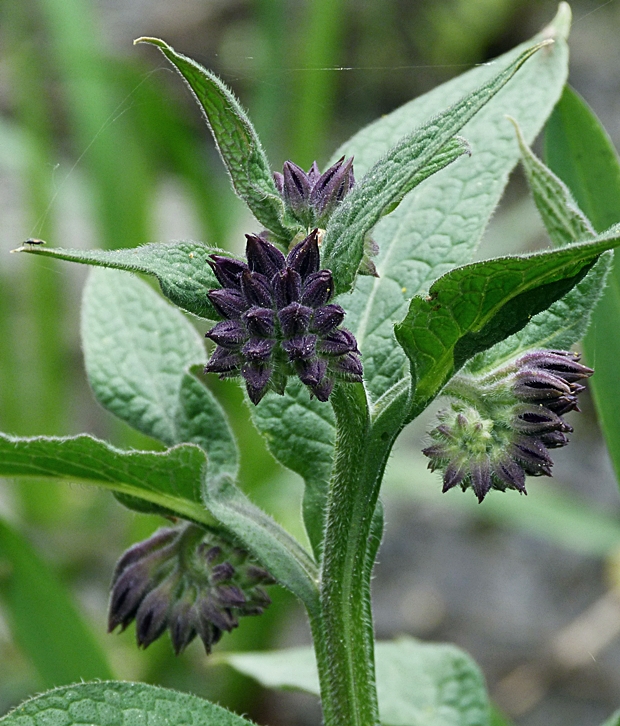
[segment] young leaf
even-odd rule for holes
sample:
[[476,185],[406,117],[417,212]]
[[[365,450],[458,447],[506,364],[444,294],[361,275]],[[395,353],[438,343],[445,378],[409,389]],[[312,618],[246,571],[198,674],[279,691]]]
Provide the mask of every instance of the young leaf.
[[66,590],[55,575],[49,565],[17,530],[0,519],[0,598],[3,603],[13,637],[34,666],[43,685],[49,688],[74,682],[84,679],[109,678],[113,677],[103,652]]
[[219,318],[207,296],[207,292],[219,285],[207,261],[211,253],[228,254],[198,242],[182,242],[156,243],[130,249],[106,250],[89,250],[67,249],[28,245],[23,246],[14,251],[41,255],[101,267],[105,267],[151,275],[157,279],[165,296],[177,306],[197,316],[213,320]]
[[[467,366],[472,373],[491,369],[529,349],[535,348],[568,349],[576,342],[582,339],[588,327],[592,313],[603,292],[613,257],[613,252],[606,252],[583,280],[576,285],[570,292],[543,312],[535,316],[522,330],[484,352],[474,357]],[[557,247],[594,238],[596,234],[589,221],[581,211],[565,184],[533,154],[525,142],[518,126],[514,121],[522,157],[522,161],[534,199],[552,241]]]
[[250,721],[196,696],[146,684],[114,681],[105,681],[94,683],[82,683],[52,690],[28,700],[0,719],[1,726],[34,726],[41,723],[50,726],[76,726],[88,723],[92,726],[109,726],[113,724],[164,724],[175,726],[187,723],[208,726],[253,726]]
[[191,59],[177,52],[162,40],[155,38],[141,37],[134,42],[156,45],[184,79],[202,110],[237,194],[244,200],[258,221],[287,243],[295,233],[296,229],[289,229],[283,220],[284,214],[283,202],[277,191],[264,150],[250,121],[233,94],[219,78]]
[[[489,704],[483,677],[478,667],[469,656],[454,646],[442,644],[426,644],[407,637],[393,642],[380,642],[376,644],[375,654],[378,698],[381,721],[385,726],[459,726],[484,725],[489,723]],[[217,658],[269,688],[296,689],[319,695],[319,687],[314,654],[311,648],[297,648],[269,653],[219,653]]]
[[337,300],[347,310],[346,325],[354,333],[363,356],[365,382],[372,400],[376,401],[407,375],[406,357],[394,342],[393,323],[405,316],[410,298],[426,291],[432,281],[452,268],[469,261],[502,194],[510,172],[519,159],[519,152],[505,114],[518,118],[528,143],[536,136],[561,93],[567,73],[568,50],[565,40],[570,22],[570,8],[562,2],[557,17],[551,25],[532,41],[516,48],[492,63],[477,67],[407,104],[361,131],[336,152],[334,160],[343,154],[355,157],[356,176],[363,174],[400,139],[490,79],[513,62],[526,47],[545,38],[554,38],[554,44],[533,56],[514,77],[462,130],[472,149],[472,157],[458,162],[428,179],[402,201],[397,209],[378,223],[372,234],[380,250],[375,260],[380,278],[358,278],[354,292]]
[[232,531],[281,584],[298,596],[310,610],[315,606],[317,594],[316,584],[318,577],[314,563],[299,543],[264,513],[249,502],[225,474],[208,479],[206,453],[194,444],[177,445],[164,452],[121,451],[106,443],[85,435],[64,439],[52,437],[18,438],[0,434],[0,476],[47,478],[102,487],[126,496],[137,498],[165,512],[211,527],[217,527],[219,521]]
[[[575,92],[567,87],[547,126],[545,134],[545,150],[547,163],[569,187],[596,230],[600,231],[620,221],[620,163],[612,142],[593,112]],[[592,323],[584,342],[585,359],[596,366],[596,374],[590,383],[598,414],[617,476],[620,480],[620,421],[618,417],[620,398],[617,373],[620,356],[620,339],[617,333],[620,323],[620,258],[616,255],[608,281],[608,285],[592,317]]]
[[450,377],[473,355],[488,348],[524,327],[532,316],[545,309],[565,294],[585,276],[600,254],[620,244],[620,234],[603,234],[595,240],[552,251],[545,251],[523,257],[508,257],[493,259],[456,268],[433,283],[427,298],[417,297],[412,300],[406,319],[395,327],[396,336],[410,360],[415,389],[412,411],[415,416],[434,398]]

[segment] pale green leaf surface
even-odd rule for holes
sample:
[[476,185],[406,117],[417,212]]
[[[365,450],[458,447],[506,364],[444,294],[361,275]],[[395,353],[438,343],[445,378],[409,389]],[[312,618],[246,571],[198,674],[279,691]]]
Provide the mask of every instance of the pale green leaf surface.
[[54,437],[17,438],[0,434],[0,476],[46,478],[103,487],[119,494],[136,498],[183,518],[213,527],[218,525],[214,518],[236,534],[262,564],[270,571],[280,584],[288,588],[311,607],[315,601],[317,574],[314,562],[297,541],[243,495],[225,474],[208,478],[205,451],[193,444],[177,445],[163,452],[122,451],[86,435],[63,439]]
[[[568,186],[598,232],[620,221],[620,165],[616,151],[608,135],[591,109],[571,88],[567,87],[547,125],[545,136],[546,162]],[[607,287],[592,317],[592,323],[584,341],[585,360],[597,371],[590,383],[598,415],[617,476],[620,481],[620,388],[618,384],[618,362],[620,358],[620,258],[616,254]]]
[[81,683],[53,690],[26,701],[0,720],[3,726],[120,726],[181,726],[249,726],[250,721],[196,696],[146,684],[115,681],[93,683]]
[[[394,642],[378,642],[375,651],[377,686],[381,723],[385,726],[487,726],[489,722],[489,705],[482,674],[471,658],[455,646],[440,644],[425,644],[410,638],[402,638]],[[244,653],[222,654],[217,657],[267,687],[303,690],[318,695],[319,687],[314,654],[311,648],[298,648],[268,653]]]
[[607,720],[600,726],[620,726],[620,710],[618,710]]
[[139,38],[136,43],[144,42],[157,46],[185,80],[202,110],[237,194],[244,200],[259,222],[287,242],[292,236],[291,232],[283,222],[284,204],[275,186],[267,158],[252,124],[234,95],[219,78],[196,62],[177,52],[162,40],[155,38]]
[[416,385],[412,412],[419,412],[439,391],[449,378],[470,358],[523,328],[531,318],[568,292],[588,271],[600,254],[620,244],[620,235],[612,233],[603,235],[592,241],[521,257],[498,258],[457,268],[443,276],[432,285],[427,298],[417,297],[412,300],[407,317],[395,329],[397,338],[412,362],[412,375]]
[[[404,318],[410,297],[427,290],[433,280],[453,267],[470,260],[489,219],[501,196],[510,172],[518,161],[519,153],[512,128],[505,117],[507,113],[518,119],[528,143],[536,136],[560,94],[567,74],[567,47],[565,42],[570,16],[568,6],[563,3],[555,22],[533,41],[552,36],[556,41],[552,47],[543,49],[530,58],[514,77],[461,131],[471,146],[473,157],[460,160],[428,179],[404,199],[394,212],[380,221],[371,234],[381,249],[375,260],[380,278],[358,278],[354,292],[337,300],[347,311],[345,323],[355,334],[363,354],[365,381],[374,402],[408,373],[405,354],[394,343],[393,323]],[[477,67],[396,110],[361,131],[339,149],[334,158],[341,155],[354,156],[356,174],[363,174],[401,138],[488,80],[517,57],[531,42],[516,48],[492,63]]]
[[55,575],[49,563],[45,562],[23,535],[4,521],[0,520],[0,596],[13,638],[33,664],[39,676],[40,683],[49,688],[78,681],[82,679],[109,678],[113,677],[103,651],[79,612],[66,589]]
[[19,248],[15,251],[31,253],[99,267],[107,267],[154,276],[158,281],[165,296],[176,305],[197,316],[209,319],[220,319],[207,297],[208,291],[220,286],[208,264],[208,256],[214,253],[223,254],[227,253],[199,242],[185,241],[163,243],[155,243],[129,249],[105,250],[88,250],[53,248],[28,245]]
[[[585,335],[592,313],[603,292],[613,258],[613,252],[606,252],[583,280],[568,293],[549,308],[536,316],[519,332],[473,358],[467,368],[472,372],[481,372],[492,368],[532,348],[568,349]],[[532,153],[525,142],[515,121],[522,157],[522,161],[533,196],[551,240],[557,247],[594,238],[596,234],[591,224],[580,209],[565,184]]]
[[[458,158],[458,140],[450,139],[480,110],[486,105],[541,46],[528,47],[498,73],[479,87],[464,96],[456,103],[424,123],[420,128],[403,138],[378,160],[338,207],[328,223],[322,248],[323,264],[333,272],[336,291],[340,293],[351,289],[363,254],[364,238],[386,212],[391,211],[414,186]],[[436,154],[445,160],[443,164],[432,163]],[[468,150],[462,144],[460,154]]]

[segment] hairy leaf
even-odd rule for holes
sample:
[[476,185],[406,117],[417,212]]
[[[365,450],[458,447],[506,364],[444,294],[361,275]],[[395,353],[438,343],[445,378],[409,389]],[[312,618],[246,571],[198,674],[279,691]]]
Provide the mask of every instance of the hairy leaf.
[[[546,128],[545,147],[547,163],[569,187],[596,230],[601,231],[620,220],[620,163],[612,142],[593,112],[577,94],[567,87]],[[618,334],[620,323],[620,258],[616,254],[607,287],[592,317],[592,323],[584,342],[584,352],[587,361],[596,368],[596,374],[590,381],[597,411],[617,476],[620,481],[620,390],[618,386],[618,362],[620,358],[620,338]]]
[[[375,653],[378,697],[381,722],[385,726],[465,726],[484,726],[489,723],[489,703],[482,674],[471,658],[454,646],[441,644],[423,644],[411,638],[402,638],[394,642],[378,642]],[[222,654],[217,656],[236,669],[270,688],[292,688],[319,695],[319,687],[314,654],[311,648],[296,648],[269,653],[242,653]]]
[[157,279],[165,296],[176,305],[197,316],[213,320],[220,319],[207,297],[208,291],[220,286],[207,262],[208,256],[213,253],[223,254],[227,253],[198,242],[180,241],[181,242],[156,243],[130,249],[106,250],[89,250],[50,248],[41,246],[25,245],[14,251],[42,255],[79,263],[152,275]]
[[158,47],[185,80],[202,110],[237,194],[242,198],[259,221],[287,243],[294,234],[283,222],[284,206],[275,186],[267,158],[255,130],[246,114],[233,94],[218,77],[193,60],[177,52],[161,39],[144,37],[136,39],[135,43],[149,43]]
[[[536,316],[520,331],[471,360],[467,368],[474,373],[491,369],[529,349],[535,348],[568,349],[584,336],[590,322],[592,312],[601,297],[612,261],[613,251],[605,253],[583,280],[568,293],[549,308]],[[596,234],[589,221],[580,210],[566,185],[533,154],[525,142],[515,121],[524,169],[536,204],[553,243],[560,246],[595,238]]]
[[416,415],[440,390],[450,377],[470,358],[523,328],[535,314],[544,310],[574,287],[590,269],[600,254],[620,244],[620,234],[600,235],[596,240],[551,251],[545,251],[523,257],[507,257],[494,259],[457,268],[440,278],[431,286],[428,298],[417,297],[412,300],[406,319],[395,327],[396,336],[410,360],[415,390],[412,410]]
[[51,567],[19,532],[0,519],[0,596],[13,637],[34,666],[42,684],[49,688],[78,681],[82,679],[111,678],[112,674],[103,651],[66,590],[54,573]]
[[106,681],[93,683],[80,683],[41,694],[23,703],[0,720],[3,726],[81,726],[86,723],[95,726],[110,726],[114,724],[165,724],[172,726],[192,724],[196,726],[251,726],[251,722],[201,698],[172,690],[140,683]]
[[526,47],[545,38],[554,38],[555,44],[535,54],[514,77],[461,131],[472,148],[472,157],[456,161],[451,167],[432,176],[404,199],[396,210],[378,223],[372,234],[380,249],[375,261],[380,278],[358,278],[354,292],[337,300],[347,311],[346,324],[355,335],[363,355],[365,381],[372,400],[376,401],[407,375],[407,358],[394,341],[393,324],[405,316],[410,298],[426,291],[434,279],[456,266],[469,261],[502,194],[510,172],[519,159],[519,151],[506,113],[518,119],[528,143],[536,136],[561,93],[566,78],[568,54],[565,40],[570,22],[570,9],[562,2],[557,19],[536,38],[492,62],[475,68],[396,110],[361,131],[336,152],[334,159],[343,154],[354,156],[356,175],[364,174],[400,139],[490,79],[513,62]]

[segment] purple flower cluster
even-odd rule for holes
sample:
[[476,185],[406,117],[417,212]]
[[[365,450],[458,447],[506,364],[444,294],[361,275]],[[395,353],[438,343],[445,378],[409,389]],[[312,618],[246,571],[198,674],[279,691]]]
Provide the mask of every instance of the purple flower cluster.
[[294,163],[287,160],[283,167],[283,173],[274,172],[274,180],[287,208],[294,218],[308,228],[315,227],[324,228],[332,212],[354,185],[353,158],[347,160],[343,157],[321,174],[315,161],[307,173]]
[[120,625],[122,631],[135,619],[138,645],[145,648],[161,636],[168,627],[175,653],[179,655],[196,636],[200,637],[208,654],[225,631],[230,631],[238,626],[238,616],[260,615],[271,601],[262,586],[276,582],[267,571],[253,563],[245,551],[233,547],[192,524],[186,524],[181,527],[162,528],[145,541],[135,544],[125,552],[117,563],[113,577],[109,609],[109,633]]
[[362,368],[355,338],[350,331],[339,327],[345,314],[341,307],[329,302],[333,294],[333,282],[330,270],[321,270],[317,229],[292,248],[287,257],[261,236],[247,234],[246,263],[233,258],[211,255],[210,265],[223,288],[210,291],[209,298],[217,311],[225,320],[218,323],[205,335],[218,345],[205,368],[206,372],[218,373],[222,379],[240,375],[244,378],[249,398],[257,405],[269,388],[282,395],[289,375],[296,375],[320,401],[327,401],[336,380],[361,382]]
[[[429,468],[443,471],[443,492],[459,485],[464,491],[471,486],[480,503],[491,489],[514,489],[525,494],[525,476],[551,476],[552,461],[548,450],[565,446],[572,428],[562,417],[572,410],[578,411],[577,396],[585,387],[579,382],[593,374],[593,370],[579,363],[580,355],[571,352],[536,350],[521,356],[514,364],[499,375],[491,374],[488,378],[491,382],[480,381],[475,396],[460,396],[449,409],[438,414],[441,422],[430,434],[435,442],[422,451],[430,459]],[[475,385],[470,378],[467,384],[474,390]]]

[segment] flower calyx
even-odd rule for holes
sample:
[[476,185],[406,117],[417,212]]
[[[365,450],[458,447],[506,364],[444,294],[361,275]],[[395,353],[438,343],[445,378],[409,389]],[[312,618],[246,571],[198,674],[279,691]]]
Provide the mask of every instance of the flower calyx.
[[282,174],[276,171],[273,175],[276,186],[284,201],[286,209],[294,219],[307,229],[315,227],[324,228],[334,210],[355,184],[353,169],[353,158],[346,160],[344,156],[321,174],[315,160],[307,173],[291,161],[285,161]]
[[450,408],[438,413],[439,423],[430,433],[433,443],[422,451],[430,460],[429,469],[443,471],[443,492],[459,485],[463,491],[471,487],[481,503],[491,489],[503,490],[514,489],[526,495],[525,476],[551,476],[552,460],[548,450],[565,446],[573,429],[562,417],[572,410],[578,411],[577,395],[586,387],[580,382],[592,375],[593,370],[581,364],[579,353],[555,350],[535,350],[522,355],[510,365],[480,378],[464,375],[455,376],[444,391],[452,400]]
[[327,401],[336,381],[362,382],[362,367],[355,337],[349,330],[339,327],[346,313],[340,306],[329,302],[333,295],[333,282],[330,270],[321,270],[317,228],[293,247],[287,256],[260,235],[247,235],[246,255],[247,263],[232,258],[211,255],[210,264],[222,288],[208,292],[212,304],[224,319],[205,334],[217,345],[205,368],[205,372],[218,373],[220,378],[243,377],[250,400],[257,405],[268,390],[283,394],[289,376],[296,375],[320,401]]
[[193,524],[186,523],[181,526],[160,529],[147,539],[130,547],[117,562],[111,586],[108,627],[110,633],[119,626],[123,631],[135,618],[137,644],[145,649],[169,628],[174,653],[178,655],[199,635],[208,655],[225,631],[230,631],[238,626],[240,616],[261,614],[271,601],[263,586],[276,583],[268,572],[253,562],[248,553]]

